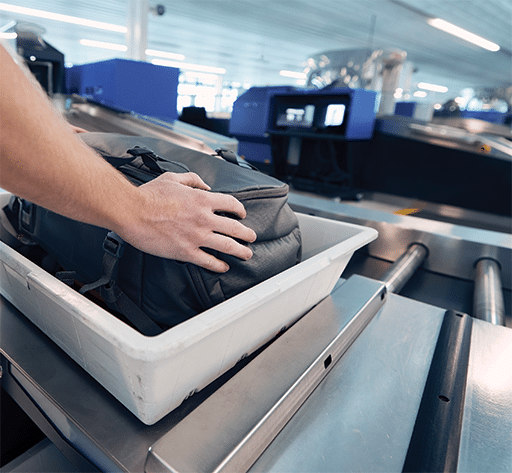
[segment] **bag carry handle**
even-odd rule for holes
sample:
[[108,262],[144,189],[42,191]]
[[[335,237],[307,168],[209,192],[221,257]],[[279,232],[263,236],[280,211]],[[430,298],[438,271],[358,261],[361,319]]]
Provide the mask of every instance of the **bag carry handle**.
[[215,150],[218,156],[221,156],[225,160],[229,162],[245,168],[258,171],[256,167],[244,160],[240,157],[233,151],[229,149],[225,148],[219,148]]
[[127,153],[132,155],[134,158],[141,157],[145,166],[149,168],[153,172],[157,174],[161,174],[165,172],[190,172],[190,169],[185,164],[174,161],[167,161],[156,154],[150,149],[136,145],[132,148],[128,149]]
[[[126,152],[134,157],[141,157],[145,165],[152,171],[160,174],[167,171],[176,172],[175,166],[182,168],[184,172],[190,172],[190,170],[185,164],[172,161],[168,161],[162,158],[148,148],[137,145],[129,149]],[[216,156],[219,156],[229,163],[235,164],[241,167],[253,170],[259,171],[256,167],[241,158],[232,150],[225,148],[219,148],[215,150],[217,152]]]

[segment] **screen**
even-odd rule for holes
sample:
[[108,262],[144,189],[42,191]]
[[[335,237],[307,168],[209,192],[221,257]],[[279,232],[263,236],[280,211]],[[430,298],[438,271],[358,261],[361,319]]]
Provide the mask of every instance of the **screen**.
[[284,110],[284,112],[279,113],[278,116],[276,125],[278,126],[299,127],[308,128],[312,127],[314,117],[315,109],[315,105],[307,105],[303,107],[289,107]]
[[343,123],[344,119],[345,112],[346,106],[342,104],[330,104],[327,106],[324,124],[325,127],[332,126],[339,126]]

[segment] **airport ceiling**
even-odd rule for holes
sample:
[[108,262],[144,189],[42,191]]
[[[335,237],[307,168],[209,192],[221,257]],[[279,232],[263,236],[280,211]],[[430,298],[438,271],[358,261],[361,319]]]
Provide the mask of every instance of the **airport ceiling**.
[[[429,82],[450,87],[450,94],[465,87],[487,87],[500,86],[511,82],[512,40],[512,2],[507,0],[198,0],[160,0],[150,5],[162,4],[165,8],[164,16],[149,15],[147,48],[183,54],[184,62],[225,68],[224,80],[254,85],[295,85],[295,80],[280,76],[280,70],[301,72],[308,56],[324,51],[367,48],[404,50],[414,66],[413,82]],[[0,11],[0,27],[13,19],[36,23],[46,29],[44,39],[65,54],[66,62],[79,64],[118,57],[127,57],[125,53],[84,46],[78,41],[85,39],[125,44],[124,34],[40,18],[24,14]],[[126,26],[130,1],[126,0],[85,0],[73,2],[64,0],[6,0],[15,5]],[[427,18],[441,18],[498,44],[501,48],[497,53],[486,50],[427,25]]]

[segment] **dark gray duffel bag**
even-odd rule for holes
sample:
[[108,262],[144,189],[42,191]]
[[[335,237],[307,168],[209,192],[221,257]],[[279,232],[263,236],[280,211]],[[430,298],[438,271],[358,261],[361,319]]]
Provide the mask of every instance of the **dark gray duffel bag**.
[[80,137],[137,186],[153,179],[165,171],[180,172],[194,171],[215,191],[233,195],[244,205],[248,216],[242,222],[256,232],[257,240],[250,245],[254,256],[247,261],[216,252],[211,252],[229,264],[231,270],[222,274],[212,272],[194,265],[148,255],[123,242],[118,236],[104,229],[72,220],[25,201],[18,201],[19,232],[29,236],[47,252],[55,257],[60,265],[84,286],[80,291],[85,292],[96,289],[110,308],[121,314],[145,335],[154,335],[222,302],[300,262],[301,252],[300,230],[296,216],[287,203],[288,186],[281,182],[252,168],[229,150],[217,150],[224,160],[159,139],[103,133],[85,133]]

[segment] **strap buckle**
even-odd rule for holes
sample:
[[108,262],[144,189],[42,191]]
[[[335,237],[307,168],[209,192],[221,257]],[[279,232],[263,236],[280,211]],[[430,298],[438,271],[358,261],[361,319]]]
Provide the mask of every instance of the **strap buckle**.
[[163,160],[151,150],[147,148],[138,146],[134,146],[134,147],[127,150],[127,152],[136,158],[141,157],[143,161],[144,165],[154,172],[160,174],[164,172],[157,162]]
[[151,150],[149,148],[143,147],[137,145],[127,150],[127,153],[135,157],[136,157],[144,155],[148,155],[156,158],[156,154]]
[[104,252],[112,256],[117,259],[121,258],[124,248],[124,240],[115,233],[111,231],[107,233],[102,245]]

